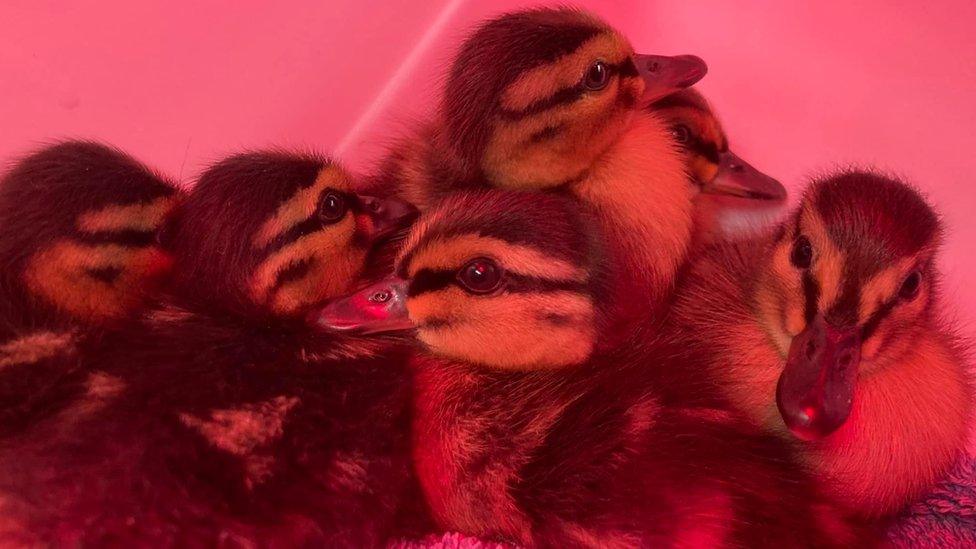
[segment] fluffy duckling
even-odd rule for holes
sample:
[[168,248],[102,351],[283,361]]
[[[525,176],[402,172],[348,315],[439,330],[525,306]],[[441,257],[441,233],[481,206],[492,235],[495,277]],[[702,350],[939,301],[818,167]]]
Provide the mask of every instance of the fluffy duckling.
[[780,468],[787,459],[776,439],[745,433],[732,416],[713,409],[661,407],[655,388],[641,382],[648,358],[630,344],[610,353],[597,350],[606,329],[608,276],[602,243],[588,229],[598,225],[570,197],[498,190],[454,194],[426,213],[406,239],[393,277],[325,307],[309,318],[322,328],[376,333],[414,329],[423,348],[414,355],[413,456],[416,470],[433,515],[442,528],[487,538],[543,547],[733,546],[850,544],[862,534],[816,500],[800,475]]
[[[940,313],[937,299],[939,275],[934,264],[941,230],[937,215],[917,192],[900,181],[872,173],[852,171],[821,179],[809,187],[799,208],[774,236],[706,250],[694,261],[672,311],[674,341],[681,351],[679,363],[686,376],[709,380],[720,397],[768,431],[793,442],[795,453],[827,495],[860,516],[878,516],[895,512],[944,474],[964,445],[972,411],[971,385],[961,351]],[[703,369],[689,374],[690,364]]]
[[378,177],[422,210],[458,189],[485,187],[562,192],[575,197],[597,216],[614,245],[613,256],[629,267],[618,269],[612,287],[617,320],[641,317],[670,291],[676,270],[683,261],[691,232],[693,189],[687,185],[684,161],[664,120],[643,107],[697,81],[705,75],[706,64],[693,55],[671,57],[635,54],[627,38],[592,14],[568,8],[540,8],[506,14],[483,23],[462,45],[449,72],[437,120],[392,153]]
[[684,154],[689,176],[694,188],[701,192],[695,199],[695,240],[701,244],[720,239],[746,236],[757,231],[780,211],[787,197],[786,189],[776,180],[759,171],[732,152],[725,132],[714,110],[697,90],[691,88],[674,93],[648,107],[665,120],[671,129],[673,138]]
[[409,479],[407,394],[403,368],[389,342],[319,335],[306,328],[305,311],[329,298],[352,291],[375,243],[410,219],[413,209],[396,200],[367,196],[337,164],[315,156],[252,152],[232,157],[205,171],[167,230],[174,252],[174,274],[162,304],[131,329],[128,344],[91,360],[90,391],[65,411],[0,449],[0,542],[82,545],[266,545],[378,546],[390,533]]
[[8,433],[37,418],[58,390],[67,390],[71,384],[61,382],[78,368],[78,354],[95,345],[102,344],[109,331],[142,308],[157,288],[170,264],[169,256],[158,243],[158,230],[180,195],[175,186],[124,153],[98,143],[72,141],[49,146],[20,160],[0,181],[0,397],[0,433]]

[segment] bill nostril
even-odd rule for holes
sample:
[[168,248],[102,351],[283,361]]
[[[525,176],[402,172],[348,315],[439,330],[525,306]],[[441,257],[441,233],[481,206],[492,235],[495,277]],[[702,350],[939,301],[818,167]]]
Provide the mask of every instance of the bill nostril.
[[656,72],[660,70],[660,63],[657,61],[652,61],[647,64],[647,70],[650,72]]
[[851,361],[852,357],[851,353],[847,352],[839,357],[838,362],[839,366],[843,369],[845,369],[850,366]]
[[730,167],[731,170],[735,172],[740,172],[744,171],[744,167],[740,164],[732,164]]
[[817,346],[813,341],[809,341],[805,348],[805,352],[808,359],[813,359],[815,355],[817,350]]

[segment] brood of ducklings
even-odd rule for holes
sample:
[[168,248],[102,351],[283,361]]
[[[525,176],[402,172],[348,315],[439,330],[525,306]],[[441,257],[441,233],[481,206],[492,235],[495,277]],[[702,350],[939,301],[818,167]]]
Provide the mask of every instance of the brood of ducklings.
[[309,318],[323,328],[377,333],[413,329],[425,348],[414,355],[413,448],[416,470],[434,517],[443,529],[531,546],[562,547],[622,547],[670,545],[749,546],[848,544],[864,534],[839,520],[830,507],[820,504],[801,476],[782,467],[787,461],[781,444],[772,437],[747,434],[732,416],[713,409],[662,407],[654,387],[641,382],[649,357],[631,345],[609,353],[597,350],[607,328],[607,274],[602,245],[590,230],[595,224],[572,198],[553,194],[495,191],[457,193],[424,214],[406,240],[393,277],[325,307]]
[[463,189],[491,187],[504,189],[560,191],[574,197],[599,219],[614,246],[613,258],[627,267],[614,270],[618,279],[611,284],[616,321],[642,318],[670,292],[675,273],[684,260],[693,225],[692,206],[694,191],[687,183],[684,159],[672,140],[670,128],[663,119],[643,107],[697,81],[707,72],[704,62],[693,56],[664,57],[635,54],[627,39],[596,16],[577,10],[544,8],[506,14],[483,23],[462,45],[449,73],[437,119],[392,153],[378,178],[423,211],[448,194]]
[[855,170],[819,180],[809,188],[799,208],[774,236],[706,250],[696,259],[672,309],[677,347],[685,351],[674,369],[702,368],[685,375],[709,379],[723,399],[767,430],[792,441],[797,456],[831,498],[863,516],[891,514],[928,487],[945,472],[964,445],[972,411],[971,383],[958,345],[940,313],[937,296],[939,277],[934,261],[941,231],[936,214],[917,192],[898,180]]
[[169,182],[120,151],[96,143],[73,141],[53,145],[22,158],[0,181],[0,386],[0,434],[10,433],[56,408],[56,402],[75,386],[67,380],[78,374],[79,356],[93,346],[104,344],[111,331],[142,308],[168,270],[170,259],[156,240],[159,227],[178,199],[178,190]]
[[174,252],[173,281],[160,306],[129,330],[129,342],[90,361],[99,384],[63,413],[31,428],[24,436],[0,448],[0,543],[181,546],[260,545],[378,546],[390,535],[409,478],[408,395],[403,366],[388,342],[318,334],[306,328],[305,312],[327,299],[353,290],[375,244],[410,219],[413,210],[399,201],[366,196],[339,166],[325,159],[281,153],[250,153],[232,157],[205,171],[166,231]]
[[747,236],[758,231],[775,217],[785,203],[787,190],[776,180],[759,171],[730,150],[728,138],[714,110],[696,89],[686,89],[675,93],[653,104],[649,107],[669,124],[675,141],[684,153],[690,179],[700,193],[695,200],[695,236],[697,241],[703,243],[721,239]]

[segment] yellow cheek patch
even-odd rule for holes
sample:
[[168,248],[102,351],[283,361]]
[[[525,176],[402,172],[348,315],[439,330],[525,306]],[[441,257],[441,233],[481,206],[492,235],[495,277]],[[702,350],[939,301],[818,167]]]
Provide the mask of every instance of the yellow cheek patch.
[[[519,190],[548,188],[579,178],[592,164],[595,158],[606,150],[631,118],[631,111],[615,109],[621,79],[615,79],[606,89],[599,93],[516,120],[497,120],[482,159],[482,167],[495,186]],[[551,138],[537,142],[532,139],[537,132],[556,127],[559,131]]]
[[459,288],[452,287],[446,290],[424,294],[406,302],[411,317],[418,326],[418,338],[435,353],[445,357],[501,369],[532,370],[564,367],[578,364],[588,359],[595,343],[595,313],[591,298],[574,292],[518,293],[479,297],[469,295]]
[[624,38],[615,33],[610,32],[600,34],[588,40],[573,52],[545,65],[526,71],[501,94],[501,108],[512,111],[521,111],[539,101],[547,99],[563,89],[572,87],[579,83],[593,62],[602,60],[610,64],[622,63],[633,53],[631,47]]
[[587,271],[568,262],[554,258],[531,247],[507,242],[499,239],[474,235],[467,235],[446,240],[434,240],[415,253],[411,261],[409,276],[415,275],[421,268],[451,270],[458,269],[471,259],[481,256],[504,259],[501,263],[506,271],[522,275],[556,281],[567,281],[584,282],[587,278]]
[[337,165],[328,165],[321,170],[313,184],[309,187],[300,189],[290,198],[279,206],[273,216],[265,222],[255,235],[253,243],[255,248],[261,248],[293,227],[306,220],[316,212],[321,194],[327,188],[343,191],[353,190],[354,183],[351,177]]
[[0,371],[7,366],[26,364],[30,364],[59,355],[66,355],[72,353],[75,348],[76,339],[73,333],[62,333],[46,332],[35,332],[6,343],[0,346]]
[[[366,250],[353,245],[355,229],[355,221],[351,215],[344,220],[304,236],[274,252],[256,267],[251,286],[252,295],[257,303],[267,303],[274,311],[284,314],[294,313],[306,305],[346,292],[362,268],[365,260]],[[309,272],[299,279],[279,285],[278,279],[282,272],[294,265],[305,261],[312,261]]]
[[175,204],[175,199],[171,197],[162,197],[148,203],[110,206],[97,211],[84,213],[78,218],[77,226],[80,231],[89,233],[108,232],[115,232],[131,230],[140,231],[147,231],[156,230]]
[[[32,292],[42,297],[55,306],[79,318],[88,319],[106,319],[124,316],[144,301],[147,289],[170,265],[169,257],[156,247],[132,248],[113,244],[99,245],[85,245],[63,240],[35,254],[31,259],[25,272],[25,283]],[[89,276],[87,271],[107,268],[119,269],[119,274],[110,283]]]

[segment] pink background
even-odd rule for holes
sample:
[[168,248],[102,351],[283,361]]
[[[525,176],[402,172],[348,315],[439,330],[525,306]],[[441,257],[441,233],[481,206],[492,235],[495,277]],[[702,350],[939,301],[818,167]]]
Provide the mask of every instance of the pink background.
[[[209,162],[241,148],[273,145],[306,146],[335,152],[356,168],[367,168],[386,140],[430,105],[454,46],[473,21],[526,2],[463,0],[345,0],[286,2],[237,1],[7,0],[0,2],[0,159],[7,160],[53,137],[93,137],[113,142],[175,177],[189,179]],[[926,191],[942,211],[950,231],[943,263],[948,277],[947,292],[971,335],[976,305],[976,284],[967,283],[976,263],[976,196],[972,177],[976,124],[976,41],[973,37],[976,3],[966,0],[946,0],[934,3],[861,0],[811,3],[757,2],[707,2],[625,0],[614,2],[582,2],[630,35],[639,51],[699,54],[709,62],[710,73],[701,86],[717,106],[738,152],[797,191],[806,175],[831,166],[854,162],[879,165],[908,177]]]

